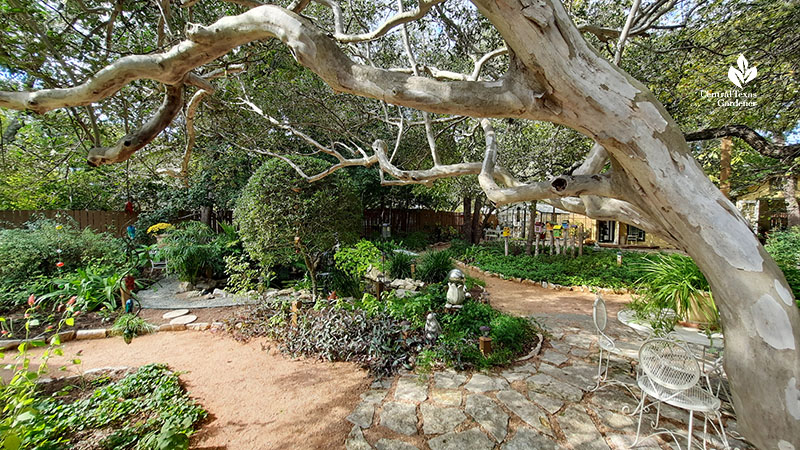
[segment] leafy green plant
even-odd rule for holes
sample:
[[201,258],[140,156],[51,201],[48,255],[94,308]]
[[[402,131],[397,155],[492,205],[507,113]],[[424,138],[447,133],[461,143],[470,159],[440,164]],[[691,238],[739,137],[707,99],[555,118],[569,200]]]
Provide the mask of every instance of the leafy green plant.
[[432,283],[438,283],[445,280],[449,272],[454,267],[451,258],[451,253],[446,250],[441,251],[433,251],[424,253],[418,258],[417,271],[417,278],[424,281]]
[[75,296],[77,300],[77,308],[86,311],[93,311],[101,307],[111,310],[117,309],[120,289],[124,281],[125,273],[118,273],[112,268],[88,267],[66,275],[62,278],[52,280],[51,283],[54,289],[39,298],[42,302],[52,304],[53,308],[63,300]]
[[128,314],[126,313],[119,316],[111,328],[111,334],[115,336],[122,336],[127,345],[130,343],[134,337],[154,332],[156,330],[156,326],[133,314]]
[[411,266],[415,260],[414,256],[405,252],[399,251],[393,251],[387,263],[387,267],[388,275],[393,278],[411,278]]
[[656,309],[668,308],[673,310],[684,320],[695,320],[700,319],[712,325],[718,324],[718,313],[707,281],[701,272],[690,258],[676,254],[669,255],[659,255],[655,260],[643,260],[641,269],[645,274],[638,282],[647,301],[653,304]]
[[335,253],[334,258],[336,268],[353,277],[360,278],[366,274],[370,266],[380,268],[381,260],[381,251],[371,242],[367,240],[361,240],[351,247],[344,247],[340,249]]
[[784,273],[797,302],[799,308],[800,306],[800,227],[793,227],[784,231],[774,231],[770,233],[764,248],[773,258]]
[[245,293],[252,290],[260,291],[269,287],[271,283],[275,280],[275,273],[264,269],[248,258],[246,254],[239,253],[229,255],[224,258],[225,266],[225,272],[228,278],[226,288],[229,292],[238,293]]
[[211,276],[224,270],[224,263],[222,259],[222,251],[219,244],[216,240],[216,235],[212,229],[203,223],[195,221],[189,221],[177,225],[167,231],[163,240],[163,246],[159,251],[161,258],[168,261],[167,270],[177,275],[180,280],[194,282],[201,275]]
[[517,353],[523,350],[525,343],[529,342],[535,334],[531,322],[524,318],[500,314],[491,321],[491,336],[494,342],[499,348],[511,350],[512,353]]

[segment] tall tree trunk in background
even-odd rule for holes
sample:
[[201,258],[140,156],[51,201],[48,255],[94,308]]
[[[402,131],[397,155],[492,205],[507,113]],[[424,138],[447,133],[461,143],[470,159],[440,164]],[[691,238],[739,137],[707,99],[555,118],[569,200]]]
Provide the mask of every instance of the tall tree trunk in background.
[[200,208],[200,222],[201,222],[209,226],[211,226],[211,222],[212,208],[211,206],[203,206],[201,207]]
[[732,140],[728,137],[721,138],[720,161],[720,190],[726,197],[730,199],[730,186],[731,164],[731,158]]
[[472,204],[471,197],[465,194],[463,201],[464,220],[463,229],[463,239],[468,242],[472,243],[472,221],[471,208]]
[[526,240],[526,244],[525,251],[526,255],[531,255],[531,250],[532,244],[534,240],[534,233],[536,218],[536,200],[530,203],[529,211],[530,213],[530,218],[528,222],[528,230]]
[[480,223],[482,204],[482,196],[480,195],[475,198],[474,203],[474,207],[472,211],[472,224],[471,228],[472,236],[472,244],[479,244],[482,236],[482,230],[480,227]]
[[[788,227],[800,226],[800,206],[797,199],[797,180],[796,176],[792,171],[786,174],[783,185],[783,192],[787,215]],[[785,146],[785,139],[783,133],[775,131],[773,134],[774,143],[779,146]]]

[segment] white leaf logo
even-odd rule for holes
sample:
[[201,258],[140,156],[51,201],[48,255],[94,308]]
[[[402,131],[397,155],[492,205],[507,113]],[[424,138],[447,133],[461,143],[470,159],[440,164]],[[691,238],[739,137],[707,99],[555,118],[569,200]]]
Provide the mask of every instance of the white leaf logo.
[[748,67],[749,63],[742,53],[740,54],[737,60],[737,64],[738,68],[731,66],[728,72],[728,77],[733,84],[740,88],[745,84],[754,79],[757,75],[757,67]]

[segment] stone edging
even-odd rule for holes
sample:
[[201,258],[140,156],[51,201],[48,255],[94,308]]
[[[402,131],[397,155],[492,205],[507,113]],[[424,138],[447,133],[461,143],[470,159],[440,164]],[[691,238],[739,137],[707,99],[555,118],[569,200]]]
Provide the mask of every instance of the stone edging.
[[[74,340],[82,340],[103,339],[109,337],[113,337],[110,328],[98,328],[96,329],[86,329],[62,331],[58,335],[62,343]],[[163,324],[157,327],[153,332],[182,331],[205,331],[209,330],[214,331],[220,330],[224,326],[224,322],[197,322],[199,323],[181,324]],[[31,339],[22,339],[0,340],[0,351],[18,347],[20,344],[28,342],[41,341],[41,337]]]
[[536,281],[514,277],[508,277],[502,274],[491,272],[469,264],[454,259],[456,265],[465,268],[476,271],[488,277],[493,277],[509,281],[513,281],[519,283],[532,285],[554,290],[562,290],[584,292],[595,292],[606,295],[613,294],[632,294],[636,291],[622,288],[617,289],[609,288],[604,288],[589,286],[565,286],[545,281]]

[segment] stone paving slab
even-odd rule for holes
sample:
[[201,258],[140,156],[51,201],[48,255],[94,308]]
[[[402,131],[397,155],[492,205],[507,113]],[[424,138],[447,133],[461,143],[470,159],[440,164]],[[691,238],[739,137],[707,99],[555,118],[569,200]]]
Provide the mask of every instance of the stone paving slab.
[[609,447],[589,416],[581,406],[571,405],[563,412],[557,416],[557,420],[569,444],[576,450],[609,450]]
[[399,433],[407,435],[412,435],[417,433],[417,423],[416,406],[412,404],[396,402],[384,403],[380,421],[381,425]]
[[445,406],[460,406],[462,403],[462,399],[463,393],[459,390],[452,390],[438,389],[434,388],[431,393],[430,399],[436,403],[441,404]]
[[398,380],[394,396],[396,400],[401,400],[418,403],[427,400],[427,384],[419,381],[417,378],[403,377]]
[[375,448],[378,450],[418,450],[418,447],[408,443],[401,441],[397,440],[385,439],[381,439],[375,443]]
[[362,432],[360,427],[358,425],[354,425],[345,442],[345,446],[346,450],[371,450],[372,448],[369,444],[365,439]]
[[444,372],[438,372],[434,374],[434,385],[436,388],[447,389],[455,389],[461,387],[467,379],[467,377],[454,371],[446,371]]
[[501,442],[505,439],[508,428],[509,415],[504,412],[500,406],[487,396],[480,394],[472,394],[467,397],[465,411],[483,427],[496,442]]
[[533,428],[544,434],[553,435],[548,418],[544,411],[536,405],[526,399],[524,395],[514,390],[499,391],[496,395],[497,399],[507,408],[517,416]]
[[472,375],[470,381],[465,386],[466,389],[472,392],[481,393],[506,389],[509,389],[509,385],[507,381],[499,377],[493,377],[478,373]]
[[431,450],[492,450],[494,447],[494,442],[487,437],[484,433],[477,428],[473,428],[459,433],[449,433],[429,440],[428,444]]
[[451,432],[466,419],[466,415],[458,408],[452,407],[439,407],[429,404],[421,404],[420,408],[423,419],[423,430],[424,434],[442,434]]
[[500,450],[554,450],[563,448],[560,445],[541,434],[529,429],[524,428],[520,428],[515,435],[502,446]]

